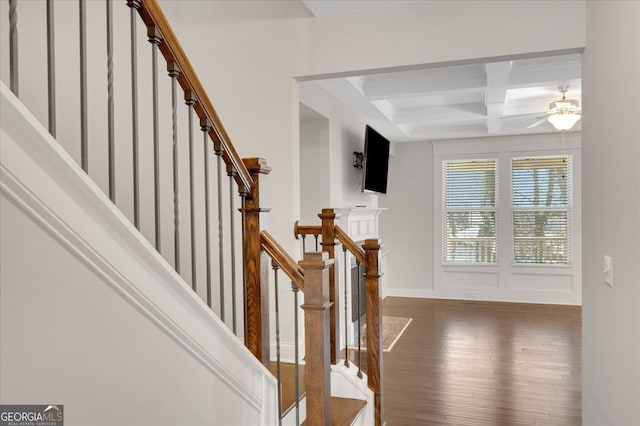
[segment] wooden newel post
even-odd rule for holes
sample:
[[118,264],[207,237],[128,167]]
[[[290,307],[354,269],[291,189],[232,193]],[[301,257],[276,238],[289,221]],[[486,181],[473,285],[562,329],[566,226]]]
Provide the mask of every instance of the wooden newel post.
[[260,222],[262,214],[271,211],[262,205],[266,203],[264,195],[266,188],[263,176],[268,174],[271,170],[264,159],[257,158],[242,159],[253,180],[253,185],[245,200],[243,210],[244,221],[243,226],[244,233],[243,256],[244,260],[246,301],[246,322],[245,326],[246,346],[265,366],[269,367],[269,292],[268,281],[269,265],[266,253],[261,250],[261,231],[265,224]]
[[382,359],[383,354],[382,345],[382,316],[379,285],[381,275],[379,267],[379,254],[381,246],[379,239],[367,239],[362,247],[365,251],[365,265],[366,269],[365,276],[366,298],[366,322],[367,330],[366,334],[367,346],[367,366],[368,386],[374,392],[375,414],[375,425],[378,426],[382,425],[382,379],[383,375],[382,366],[383,366]]
[[304,303],[301,308],[305,311],[305,375],[307,419],[305,423],[309,426],[327,426],[331,425],[330,400],[331,395],[330,374],[330,358],[328,341],[329,337],[329,317],[331,305],[329,298],[329,282],[328,273],[333,261],[328,258],[328,254],[323,252],[304,253],[304,259],[299,262],[304,271]]
[[[339,335],[340,324],[339,321],[339,312],[337,308],[339,305],[339,292],[336,288],[337,278],[337,269],[334,262],[329,269],[329,299],[332,304],[330,311],[330,350],[331,364],[336,364],[340,358]],[[328,254],[329,259],[335,260],[335,246],[337,245],[335,239],[335,220],[337,216],[333,208],[322,209],[322,213],[318,215],[322,222],[322,250]]]

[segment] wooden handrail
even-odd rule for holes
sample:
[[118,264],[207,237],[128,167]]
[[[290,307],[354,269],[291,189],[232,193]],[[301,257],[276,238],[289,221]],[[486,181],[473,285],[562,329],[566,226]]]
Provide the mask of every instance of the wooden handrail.
[[209,133],[210,138],[215,142],[220,142],[224,150],[223,157],[226,164],[231,164],[235,171],[235,180],[243,192],[249,193],[253,185],[251,176],[231,142],[229,137],[209,98],[161,8],[156,0],[141,0],[138,11],[144,23],[149,27],[156,27],[162,38],[159,48],[165,59],[176,63],[180,70],[178,81],[184,91],[192,93],[196,101],[194,109],[200,119],[205,119],[211,124],[212,128]]
[[299,266],[293,259],[278,243],[268,232],[263,230],[261,233],[261,244],[263,248],[271,258],[300,289],[304,292],[304,276]]
[[365,251],[354,242],[344,230],[337,225],[335,225],[335,235],[338,240],[353,254],[360,263],[364,265],[366,261]]
[[294,235],[296,239],[299,239],[299,236],[314,235],[322,235],[322,226],[312,225],[300,225],[298,220],[294,225]]

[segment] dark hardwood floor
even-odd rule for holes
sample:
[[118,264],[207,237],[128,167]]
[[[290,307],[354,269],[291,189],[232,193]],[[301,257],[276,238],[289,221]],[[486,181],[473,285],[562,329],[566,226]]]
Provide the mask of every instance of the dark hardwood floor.
[[384,354],[384,415],[387,426],[442,425],[513,425],[556,426],[581,425],[581,307],[546,305],[398,298],[386,298],[383,307],[384,315],[412,317],[413,321],[391,351]]

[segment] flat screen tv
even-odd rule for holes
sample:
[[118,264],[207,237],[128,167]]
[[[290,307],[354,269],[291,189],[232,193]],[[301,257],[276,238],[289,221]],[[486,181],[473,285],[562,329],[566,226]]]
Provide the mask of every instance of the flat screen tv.
[[389,159],[390,142],[375,130],[367,125],[365,131],[365,143],[363,165],[362,192],[373,192],[386,194],[387,188],[388,165]]

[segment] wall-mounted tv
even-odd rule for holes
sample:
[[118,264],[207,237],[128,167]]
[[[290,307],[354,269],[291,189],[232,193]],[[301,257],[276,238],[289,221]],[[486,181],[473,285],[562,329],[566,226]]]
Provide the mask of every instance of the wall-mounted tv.
[[367,125],[365,131],[365,142],[363,168],[362,192],[374,192],[386,194],[387,188],[388,167],[390,146],[390,142],[384,137],[371,127]]

